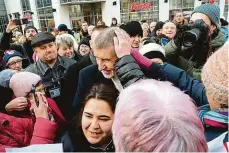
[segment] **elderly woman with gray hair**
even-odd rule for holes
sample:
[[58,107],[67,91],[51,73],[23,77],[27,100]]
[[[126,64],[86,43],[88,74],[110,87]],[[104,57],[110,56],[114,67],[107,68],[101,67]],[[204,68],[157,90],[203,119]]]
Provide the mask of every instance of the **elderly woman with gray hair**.
[[[61,35],[57,35],[56,37],[56,41],[58,53],[59,56],[64,56],[74,59],[74,55],[75,57],[74,49],[76,52],[76,48],[75,43],[73,40],[71,35],[69,34],[63,34]],[[78,44],[77,45],[78,47]]]
[[116,152],[207,152],[208,150],[207,144],[204,133],[204,129],[202,124],[198,117],[196,109],[190,97],[178,89],[168,82],[163,82],[150,79],[152,80],[143,80],[128,87],[122,91],[119,97],[115,112],[112,130],[114,145],[115,143]]

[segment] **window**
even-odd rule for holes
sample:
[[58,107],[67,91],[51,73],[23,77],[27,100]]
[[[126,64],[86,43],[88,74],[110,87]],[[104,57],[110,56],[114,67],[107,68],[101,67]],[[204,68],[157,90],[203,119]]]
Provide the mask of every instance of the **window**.
[[[24,14],[28,12],[31,12],[31,9],[29,0],[21,0],[21,5],[23,13]],[[29,18],[29,23],[26,25],[33,25],[32,14],[30,20]]]
[[191,12],[194,10],[194,0],[171,0],[169,3],[170,10],[169,13],[169,20],[173,20],[175,12],[180,11],[182,11],[184,15],[185,18],[189,19],[190,17]]
[[31,11],[29,0],[21,0],[21,3],[23,12],[27,11]]
[[[120,3],[121,21],[123,23],[129,22],[130,21],[134,21],[145,20],[149,23],[153,21],[157,22],[159,19],[159,0],[121,0]],[[131,6],[133,2],[135,2],[139,4],[147,3],[151,3],[151,9],[148,9],[136,11],[131,11]]]
[[53,25],[54,18],[53,13],[51,0],[36,0],[37,12],[38,16],[38,20],[40,24],[40,27],[49,27],[54,28],[52,27],[56,25]]
[[224,12],[224,16],[227,21],[228,15],[228,7],[229,9],[228,4],[228,0],[226,0],[225,3]]
[[5,30],[9,21],[8,20],[7,14],[4,2],[4,0],[0,0],[0,33],[3,33]]
[[192,9],[193,11],[194,7],[194,1],[192,0],[171,0],[169,5],[170,9],[171,10],[178,9],[183,10]]

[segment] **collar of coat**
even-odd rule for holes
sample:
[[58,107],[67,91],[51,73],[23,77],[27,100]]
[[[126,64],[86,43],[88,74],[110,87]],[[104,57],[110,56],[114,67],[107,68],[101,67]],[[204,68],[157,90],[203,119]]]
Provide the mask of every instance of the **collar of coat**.
[[[49,68],[50,70],[50,66],[39,59],[37,62],[39,67],[40,67],[40,69],[42,73],[43,76],[48,70]],[[55,63],[53,68],[61,66],[62,68],[67,69],[67,67],[64,62],[62,58],[59,56],[58,55],[56,62],[57,63]]]
[[107,145],[105,148],[98,147],[90,146],[90,148],[97,151],[106,152],[111,152],[112,150],[112,153],[115,149],[114,148],[113,140],[111,140]]

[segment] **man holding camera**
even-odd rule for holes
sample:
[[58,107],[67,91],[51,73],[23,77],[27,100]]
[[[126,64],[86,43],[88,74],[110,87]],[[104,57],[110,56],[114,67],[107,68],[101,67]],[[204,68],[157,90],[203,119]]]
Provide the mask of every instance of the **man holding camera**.
[[190,75],[195,78],[200,80],[200,74],[202,66],[204,65],[208,57],[225,43],[225,38],[224,34],[220,29],[219,25],[220,13],[220,9],[218,5],[206,3],[198,7],[192,12],[189,24],[180,26],[174,39],[172,40],[164,47],[169,64],[170,63],[186,71]]
[[37,29],[33,26],[29,26],[25,27],[24,31],[24,35],[26,39],[24,43],[20,44],[10,43],[11,42],[12,32],[17,27],[16,23],[14,19],[12,19],[7,26],[6,31],[3,35],[0,41],[0,49],[4,51],[7,50],[15,50],[20,52],[24,57],[25,58],[27,58],[27,60],[25,61],[23,66],[25,67],[34,62],[32,58],[33,54],[33,50],[31,46],[31,42],[34,36],[38,33]]

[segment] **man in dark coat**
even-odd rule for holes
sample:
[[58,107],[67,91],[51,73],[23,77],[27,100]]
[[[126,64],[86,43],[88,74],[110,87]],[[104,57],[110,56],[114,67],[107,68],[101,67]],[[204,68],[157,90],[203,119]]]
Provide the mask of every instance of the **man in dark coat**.
[[[127,63],[118,57],[121,57],[121,50],[131,50],[130,38],[127,33],[123,30],[115,27],[104,29],[95,40],[97,41],[92,43],[93,52],[96,59],[97,65],[94,65],[87,67],[80,71],[79,77],[79,81],[76,94],[74,99],[73,106],[73,114],[80,110],[83,99],[85,94],[94,84],[99,82],[112,83],[114,84],[117,90],[122,91],[127,85],[131,84],[144,77],[143,73],[133,59],[127,59],[129,65],[130,64],[134,67],[131,71],[126,71],[127,67],[126,68]],[[119,79],[117,76],[117,70],[115,70],[116,65],[119,72],[123,74]],[[127,79],[122,79],[123,76]],[[122,82],[119,80],[123,80]]]
[[33,26],[29,26],[25,27],[24,31],[24,35],[26,39],[26,40],[24,43],[20,44],[9,43],[11,42],[10,40],[12,36],[12,30],[16,28],[17,27],[14,21],[12,20],[10,20],[9,24],[8,24],[5,32],[4,32],[2,37],[0,41],[0,49],[4,51],[9,49],[19,51],[27,60],[24,61],[23,68],[24,68],[29,65],[29,64],[34,63],[32,56],[33,56],[33,50],[31,44],[31,42],[34,36],[38,33],[37,29]]
[[[89,55],[84,56],[82,59],[69,67],[63,80],[61,83],[62,88],[61,93],[61,97],[62,101],[64,101],[63,105],[61,105],[62,109],[62,113],[65,115],[66,119],[72,119],[70,118],[76,114],[70,114],[72,113],[68,110],[72,110],[72,105],[78,84],[79,74],[80,70],[92,64],[96,64],[96,61],[94,57],[93,56],[92,50],[91,50]],[[103,29],[108,28],[105,26],[96,26],[93,30],[91,38],[91,41],[95,41],[94,40],[99,34]]]

